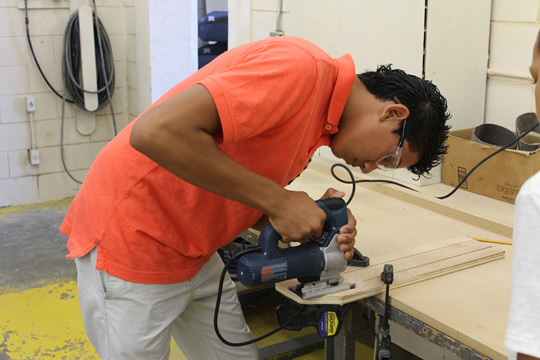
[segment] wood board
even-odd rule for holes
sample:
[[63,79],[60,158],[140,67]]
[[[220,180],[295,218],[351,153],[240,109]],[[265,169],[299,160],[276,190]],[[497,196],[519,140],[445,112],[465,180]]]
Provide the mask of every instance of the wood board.
[[356,288],[307,300],[303,299],[288,288],[298,284],[298,280],[289,280],[276,284],[277,291],[300,304],[328,304],[341,305],[382,293],[386,290],[386,286],[380,279],[384,264],[392,264],[394,269],[394,281],[390,288],[396,288],[430,279],[505,257],[504,246],[480,242],[473,240],[468,237],[462,236],[455,238],[405,250],[398,253],[389,254],[370,259],[370,266],[365,268],[348,267],[342,275],[345,283],[356,283]]

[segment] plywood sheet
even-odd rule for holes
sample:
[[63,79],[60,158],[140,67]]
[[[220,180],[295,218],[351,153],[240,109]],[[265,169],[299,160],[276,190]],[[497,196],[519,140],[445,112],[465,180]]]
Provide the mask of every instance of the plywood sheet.
[[371,260],[370,266],[366,268],[357,268],[349,267],[343,275],[345,283],[356,283],[356,288],[308,300],[304,300],[288,288],[299,283],[295,279],[276,284],[277,291],[301,304],[332,304],[341,305],[385,292],[386,285],[381,281],[380,277],[384,264],[392,264],[394,269],[394,281],[391,287],[396,288],[415,283],[454,272],[498,259],[504,258],[505,252],[503,246],[479,242],[463,236],[422,246],[391,254],[380,256]]

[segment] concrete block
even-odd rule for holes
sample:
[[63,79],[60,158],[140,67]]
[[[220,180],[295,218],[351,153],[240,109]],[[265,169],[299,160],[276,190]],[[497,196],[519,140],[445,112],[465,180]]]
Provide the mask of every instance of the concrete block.
[[[114,95],[112,99],[113,101],[114,113],[122,113],[127,111],[127,87],[125,82],[126,80],[126,76],[127,70],[125,66],[120,66],[119,69],[118,75],[123,76],[124,86],[117,86],[114,90]],[[110,114],[110,107],[109,112]],[[119,85],[121,84],[116,84]]]
[[54,61],[57,63],[61,64],[62,62],[63,55],[64,49],[64,36],[53,36],[54,56]]
[[25,19],[24,15],[24,11],[18,10],[16,6],[12,8],[0,8],[0,19],[4,19],[0,23],[0,37],[15,37],[26,36]]
[[2,0],[4,1],[0,2],[0,8],[5,8],[3,7],[10,8],[17,7],[18,5],[18,0]]
[[126,79],[127,77],[127,82],[126,84],[128,89],[137,89],[137,72],[136,65],[134,62],[128,61],[126,63],[126,68],[127,74]]
[[0,207],[7,206],[12,206],[26,204],[35,203],[40,201],[38,193],[37,180],[37,176],[27,176],[27,177],[0,179]]
[[64,118],[74,118],[76,113],[76,109],[77,109],[76,105],[70,103],[66,101],[64,105],[63,103],[63,99],[58,97],[56,97],[56,107],[58,115],[58,116],[61,120],[62,115],[62,111],[64,111]]
[[531,84],[507,81],[503,79],[488,79],[486,103],[486,108],[485,123],[492,123],[503,126],[515,132],[515,121],[518,116],[524,113],[535,111],[534,92],[534,88]]
[[47,147],[39,148],[40,156],[40,164],[36,166],[29,165],[27,151],[17,151],[9,152],[9,157],[11,177],[34,175],[42,175],[63,172],[65,171],[62,163],[60,146],[55,146],[51,147]]
[[112,7],[108,6],[104,8],[97,7],[97,14],[103,25],[109,37],[115,34],[125,34],[126,26],[126,15],[124,7]]
[[537,22],[538,6],[538,0],[496,0],[492,2],[492,21],[496,22],[500,21],[511,22]]
[[21,150],[30,148],[30,129],[29,124],[25,123],[15,123],[11,124],[0,124],[0,151]]
[[128,33],[126,40],[126,57],[127,61],[129,61],[135,63],[137,62],[137,57],[136,52],[137,48],[136,37],[135,35],[129,35]]
[[26,66],[9,66],[5,67],[0,67],[0,79],[3,79],[0,82],[0,95],[24,94],[29,92],[29,78]]
[[[252,4],[252,10],[255,11],[273,11],[275,16],[277,14],[278,6],[279,5],[278,0],[259,0],[257,1],[253,1]],[[291,9],[291,1],[286,0],[282,2],[282,13],[285,12],[289,12]],[[338,6],[337,3],[336,6]]]
[[75,145],[71,145],[65,146],[64,150],[66,165],[69,169],[76,170],[80,170],[89,169],[95,158],[99,152],[108,142],[98,142],[94,143],[91,143]]
[[[15,178],[34,175],[38,175],[40,172],[41,164],[36,166],[31,165],[29,161],[28,150],[9,151],[8,154],[9,165],[10,177]],[[40,161],[42,155],[40,149]]]
[[28,121],[27,117],[26,106],[26,102],[25,97],[18,95],[8,95],[6,96],[0,96],[0,122],[5,124],[10,123],[17,123],[24,122]]
[[138,90],[134,89],[128,89],[128,113],[136,117],[145,110],[144,109],[140,109],[140,105],[138,102],[138,96],[139,98]]
[[[64,172],[60,172],[57,173],[41,175],[38,177],[39,201],[50,201],[75,196],[81,185],[74,181]],[[86,175],[86,171],[72,171],[71,174],[74,178],[80,181],[84,180],[84,176]]]
[[39,174],[45,174],[59,172],[63,172],[64,170],[62,165],[61,158],[60,146],[55,146],[51,147],[45,147],[39,148],[40,154]]
[[[113,57],[115,61],[115,71],[119,64],[125,63],[127,47],[126,42],[126,34],[109,34],[109,38],[113,54]],[[118,75],[115,80],[118,81]]]
[[[269,33],[276,30],[276,13],[267,11],[255,11],[252,13],[253,19],[251,31],[251,41],[255,41],[270,37],[269,36]],[[282,16],[282,24],[286,23],[285,22]]]
[[8,157],[8,152],[0,152],[0,179],[10,178],[9,164]]
[[[61,130],[61,119],[57,119],[53,120],[49,120],[37,122],[36,121],[37,147],[53,146],[57,146],[60,144]],[[75,118],[66,118],[64,121],[64,137],[63,141],[66,145],[85,143],[89,142],[89,136],[81,135],[76,129]]]
[[[253,1],[252,4],[252,9],[254,12],[257,11],[266,11],[268,12],[273,11],[275,16],[277,12],[278,4],[278,0],[259,0],[257,1]],[[284,1],[285,4],[288,1]]]
[[30,58],[28,54],[29,52],[27,43],[26,38],[20,37],[7,37],[3,38],[0,38],[0,49],[2,49],[2,52],[0,52],[0,66],[19,66],[24,64],[28,64]]
[[101,9],[103,10],[101,11],[105,11],[108,9],[106,8],[124,6],[124,0],[98,0],[96,1],[96,5],[98,8],[98,14]]
[[51,147],[49,148],[39,148],[40,158],[40,165],[30,165],[27,151],[14,151],[9,153],[11,177],[35,175],[62,171],[60,156],[59,147]]
[[490,49],[489,68],[492,70],[514,73],[522,75],[529,75],[529,68],[532,58],[532,50],[538,31],[538,25],[525,23],[492,23],[490,39]]
[[126,10],[125,8],[126,14],[126,34],[131,35],[135,35],[136,33],[135,9],[135,8],[126,4]]
[[[127,102],[127,98],[128,94],[127,87],[123,86],[125,87],[120,87],[115,89],[115,91],[112,101],[113,99],[113,105],[115,114],[118,114],[127,112],[128,105]],[[110,114],[110,108],[109,110],[108,114],[109,112]]]
[[116,118],[118,130],[118,132],[122,131],[130,122],[130,118],[127,113],[121,113],[123,114],[118,114]]
[[[46,36],[31,36],[32,47],[33,47],[36,58],[41,67],[48,64],[56,64],[55,66],[59,66],[58,64],[61,64],[61,57],[59,63],[57,60],[55,51],[54,36],[44,35]],[[25,37],[25,43],[23,48],[24,52],[28,56],[24,63],[32,66],[37,69],[35,63],[30,50]]]
[[[34,113],[34,118],[36,121],[52,119],[58,119],[59,117],[57,108],[56,103],[57,96],[51,92],[46,93],[41,93],[31,94],[35,97],[36,103],[36,110]],[[26,112],[26,103],[25,97],[21,97],[24,103],[24,112]]]
[[[115,64],[115,93],[120,89],[125,89],[127,86],[127,62],[125,61],[115,61],[114,66]],[[122,111],[124,110],[122,109],[118,109]]]
[[[61,96],[62,94],[63,85],[62,74],[62,70],[60,65],[55,63],[49,64],[40,64],[41,69],[51,85]],[[32,93],[47,92],[51,91],[35,65],[30,65],[28,75],[29,81],[29,89],[26,93],[30,92]]]
[[[49,36],[58,35],[63,36],[70,14],[69,9],[34,9],[29,12],[29,24],[30,34],[32,37],[37,36]],[[19,17],[24,17],[24,11],[20,11]]]
[[[91,142],[104,141],[109,142],[114,136],[114,128],[112,118],[111,114],[105,115],[96,116],[96,130],[90,136]],[[117,130],[120,131],[118,122],[118,118],[119,117],[115,116],[115,120],[117,121]]]
[[[121,82],[124,81],[123,87],[117,82],[113,93],[112,94],[112,103],[115,113],[125,112],[127,108],[127,104],[126,100],[127,98],[126,83],[125,84],[126,78],[126,68],[122,66],[119,66],[116,76],[119,77]],[[108,103],[104,108],[94,113],[97,115],[105,115],[110,114],[111,110]]]
[[36,147],[39,148],[50,146],[56,146],[60,144],[61,121],[57,119],[53,120],[48,120],[40,121],[35,123],[36,137]]

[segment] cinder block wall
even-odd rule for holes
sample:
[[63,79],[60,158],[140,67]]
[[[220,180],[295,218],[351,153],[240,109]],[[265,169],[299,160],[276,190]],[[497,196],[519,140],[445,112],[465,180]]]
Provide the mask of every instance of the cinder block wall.
[[[0,207],[53,200],[74,196],[81,185],[70,178],[64,170],[61,159],[60,141],[62,110],[62,101],[46,86],[31,57],[26,38],[24,0],[0,0]],[[97,13],[107,32],[113,52],[115,69],[115,88],[112,102],[118,132],[172,86],[194,72],[197,67],[197,0],[159,0],[96,0]],[[64,33],[70,14],[87,0],[28,0],[30,33],[37,58],[50,83],[59,91],[63,90],[62,69],[62,54]],[[74,105],[65,107],[64,142],[65,163],[75,180],[83,180],[96,155],[114,136],[111,109],[107,107],[91,114],[95,116],[96,126],[94,131],[85,135],[77,128],[78,118],[89,116]],[[26,98],[30,95],[36,98],[36,110],[33,117],[35,123],[36,145],[42,162],[36,166],[29,163],[28,151],[32,146],[29,116],[26,110]]]
[[[62,102],[48,87],[38,71],[31,56],[26,38],[25,11],[19,8],[19,0],[1,0],[0,5],[0,201],[0,206],[24,204],[64,198],[75,195],[80,185],[69,178],[63,169],[60,153]],[[132,97],[136,99],[136,80],[128,82],[127,72],[135,61],[134,50],[135,27],[129,14],[133,13],[134,1],[114,0],[97,0],[98,14],[108,34],[113,50],[115,70],[115,85],[113,104],[118,130],[122,129],[135,114],[129,112],[128,93],[135,93]],[[52,86],[60,92],[63,88],[62,65],[63,36],[70,14],[69,1],[41,1],[45,6],[56,3],[65,8],[28,9],[30,35],[35,53],[41,67]],[[75,105],[67,104],[65,108],[64,135],[64,148],[66,165],[76,179],[83,180],[87,170],[100,150],[114,135],[110,107],[95,112],[96,128],[91,135],[81,135],[76,128]],[[40,164],[36,166],[30,164],[28,154],[31,144],[30,117],[26,110],[26,98],[29,94],[36,98],[36,110],[33,116],[35,131],[35,144],[40,153]]]

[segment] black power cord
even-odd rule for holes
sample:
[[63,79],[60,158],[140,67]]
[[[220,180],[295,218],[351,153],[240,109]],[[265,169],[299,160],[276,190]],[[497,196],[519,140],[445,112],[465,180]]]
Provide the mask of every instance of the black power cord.
[[240,257],[247,254],[255,252],[260,252],[262,248],[259,246],[254,246],[238,252],[228,260],[221,274],[218,290],[215,309],[214,314],[214,327],[216,334],[220,340],[224,343],[229,346],[235,346],[235,347],[248,345],[256,342],[266,338],[283,329],[290,324],[299,316],[303,309],[304,309],[305,305],[302,305],[297,313],[281,326],[257,338],[247,341],[238,343],[234,343],[227,340],[223,337],[219,331],[218,326],[218,317],[225,275],[227,274],[228,269],[231,265],[234,262]]
[[[230,266],[240,257],[247,254],[261,251],[261,246],[255,246],[237,252],[228,260],[221,274],[218,290],[214,315],[214,327],[216,334],[221,341],[227,345],[232,346],[243,346],[251,344],[266,338],[283,329],[293,322],[301,313],[306,305],[302,305],[296,314],[284,324],[268,333],[252,340],[239,343],[234,343],[227,340],[220,334],[218,327],[218,317],[223,287],[224,278],[227,273]],[[336,163],[331,168],[331,172],[335,179],[343,183],[352,185],[352,192],[346,204],[348,205],[354,197],[357,183],[384,183],[396,185],[416,192],[418,191],[400,183],[389,180],[355,180],[353,173],[347,166],[340,163]],[[449,194],[436,198],[441,199],[445,199],[453,195],[472,173],[483,163],[502,151],[512,146],[535,128],[538,124],[534,124],[532,128],[485,158],[476,165],[471,170]],[[335,174],[335,167],[342,167],[349,173],[351,180],[344,180]]]
[[[50,89],[60,98],[63,96],[59,94],[50,83],[45,75],[42,70],[40,66],[34,51],[29,31],[28,3],[27,5],[28,0],[24,0],[25,8],[25,19],[26,31],[27,41],[33,58],[34,62],[38,69],[42,77]],[[73,100],[67,99],[66,101],[70,103],[74,103]]]
[[[354,176],[350,169],[345,164],[337,163],[331,167],[331,173],[336,180],[343,183],[352,185],[352,189],[351,194],[346,204],[349,205],[355,194],[356,188],[356,184],[361,183],[386,183],[399,186],[416,192],[419,192],[412,188],[397,182],[389,180],[376,179],[372,180],[365,179],[363,180],[355,180]],[[537,127],[539,123],[535,123],[531,128],[507,144],[483,159],[471,169],[451,192],[443,196],[437,197],[435,198],[443,200],[453,195],[462,185],[467,179],[478,167],[491,158],[501,152],[512,146]],[[348,173],[351,180],[345,180],[336,175],[335,170],[336,167],[343,167]]]

